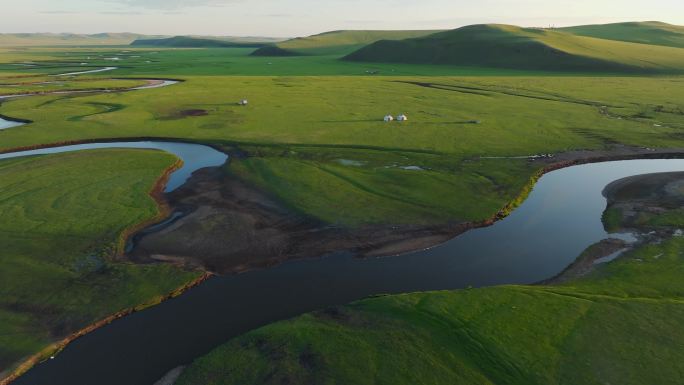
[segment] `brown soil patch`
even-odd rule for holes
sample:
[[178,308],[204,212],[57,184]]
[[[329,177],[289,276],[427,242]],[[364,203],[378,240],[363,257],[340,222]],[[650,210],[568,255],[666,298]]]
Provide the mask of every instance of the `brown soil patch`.
[[208,111],[201,109],[189,109],[187,110],[182,110],[177,114],[181,117],[193,117],[204,116],[208,115]]
[[596,268],[596,263],[599,259],[610,256],[621,251],[629,248],[629,246],[625,241],[618,239],[605,239],[587,248],[570,266],[569,266],[561,273],[555,277],[540,283],[542,284],[559,284],[570,281],[588,274]]
[[337,251],[350,250],[361,256],[380,254],[384,255],[421,249],[443,242],[473,226],[461,223],[445,226],[371,226],[358,229],[348,229],[332,226],[291,212],[274,199],[250,185],[226,173],[220,168],[200,170],[182,187],[166,196],[170,206],[187,214],[162,230],[141,236],[128,256],[134,261],[143,263],[157,261],[183,262],[191,266],[199,266],[210,271],[220,273],[232,273],[271,266],[288,260],[316,257]]

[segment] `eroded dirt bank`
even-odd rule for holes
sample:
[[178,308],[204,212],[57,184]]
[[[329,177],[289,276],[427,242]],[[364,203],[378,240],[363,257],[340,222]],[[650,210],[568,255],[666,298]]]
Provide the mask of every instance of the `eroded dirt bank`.
[[377,255],[388,255],[430,247],[447,240],[473,226],[465,223],[431,227],[419,226],[370,226],[358,229],[348,229],[332,226],[292,212],[268,195],[219,169],[203,169],[194,174],[187,184],[166,196],[170,206],[186,215],[158,231],[140,237],[129,255],[132,260],[139,262],[160,261],[186,263],[220,273],[242,272],[250,269],[267,267],[288,260],[321,256],[331,252],[349,250],[362,256]]
[[[316,257],[338,251],[349,251],[361,257],[395,255],[437,246],[470,229],[491,225],[506,216],[516,207],[511,203],[491,218],[478,222],[460,222],[431,226],[407,226],[379,225],[353,229],[332,226],[292,212],[266,193],[220,169],[204,169],[195,174],[186,185],[165,197],[175,213],[183,213],[169,225],[138,236],[129,256],[134,261],[143,263],[161,261],[198,266],[213,272],[224,274],[271,266],[289,260]],[[544,173],[578,164],[616,160],[655,158],[684,158],[684,150],[674,149],[656,150],[621,146],[602,151],[578,151],[559,154],[549,158],[531,159],[541,170],[529,180],[531,188]]]

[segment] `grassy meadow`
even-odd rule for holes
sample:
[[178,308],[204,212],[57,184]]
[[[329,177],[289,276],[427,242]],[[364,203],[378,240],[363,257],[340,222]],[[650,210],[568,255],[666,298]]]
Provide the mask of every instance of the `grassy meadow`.
[[[540,33],[503,29],[515,41],[531,39],[593,63],[619,63],[587,72],[579,68],[533,67],[506,69],[488,61],[451,63],[446,65],[354,62],[340,60],[342,56],[380,36],[367,33],[339,33],[277,43],[285,49],[302,49],[306,56],[252,57],[253,48],[179,49],[119,46],[95,47],[14,46],[0,48],[0,95],[71,90],[136,87],[147,78],[172,78],[184,81],[169,87],[128,92],[35,96],[0,101],[0,115],[29,120],[30,124],[0,131],[0,151],[71,141],[137,137],[168,138],[213,144],[248,156],[234,158],[226,171],[269,193],[297,213],[328,223],[354,228],[369,224],[407,224],[432,225],[489,218],[525,190],[540,167],[525,157],[578,150],[606,150],[614,146],[681,148],[684,144],[684,78],[675,72],[684,68],[684,50],[663,44],[638,51],[642,43],[605,40],[556,31]],[[623,260],[603,267],[590,277],[559,286],[508,287],[375,298],[260,329],[225,346],[194,364],[184,375],[180,384],[299,382],[378,383],[641,384],[655,372],[674,380],[683,363],[678,323],[682,318],[680,279],[682,240],[678,239],[636,250]],[[130,265],[111,258],[124,230],[158,216],[160,210],[148,193],[157,179],[176,160],[170,155],[152,151],[102,150],[89,152],[0,161],[0,238],[6,247],[0,258],[0,372],[72,331],[122,309],[149,302],[199,276],[168,265]],[[50,75],[109,67],[118,69],[95,74],[60,77]],[[409,122],[382,122],[385,114],[408,114]],[[585,42],[596,55],[587,59]],[[647,56],[657,64],[642,65]],[[236,104],[248,98],[249,107]]]
[[5,371],[21,360],[40,351],[56,341],[92,323],[124,309],[151,302],[198,277],[200,273],[185,271],[169,265],[136,265],[116,261],[121,245],[121,235],[125,230],[159,215],[159,209],[149,193],[156,181],[164,171],[176,162],[176,158],[163,152],[131,150],[98,150],[0,161],[0,217],[0,242],[3,246],[0,262],[0,371]]
[[[404,76],[191,76],[164,74],[187,81],[167,88],[121,93],[63,96],[50,95],[6,101],[0,109],[0,114],[34,121],[28,125],[0,132],[0,150],[34,145],[88,139],[138,137],[176,138],[236,147],[249,152],[252,157],[233,161],[231,172],[270,191],[298,212],[329,222],[352,226],[368,223],[440,223],[488,218],[516,196],[537,170],[524,160],[481,159],[491,157],[516,157],[583,149],[599,150],[616,143],[648,147],[681,147],[684,124],[684,90],[680,77],[477,76],[444,77]],[[386,114],[408,114],[409,122],[385,124],[381,118]],[[182,111],[205,110],[205,116],[187,117]],[[236,105],[243,97],[250,101],[248,108]]]

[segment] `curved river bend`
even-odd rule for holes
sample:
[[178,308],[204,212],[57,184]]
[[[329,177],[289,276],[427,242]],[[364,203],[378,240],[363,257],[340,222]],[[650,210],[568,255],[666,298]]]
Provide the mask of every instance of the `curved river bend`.
[[15,382],[20,385],[64,384],[77,385],[151,385],[171,369],[189,362],[232,337],[266,324],[327,306],[338,305],[379,293],[396,293],[537,282],[555,276],[573,261],[586,247],[609,236],[603,229],[600,218],[607,203],[600,192],[607,184],[617,179],[638,174],[684,170],[684,160],[634,160],[576,166],[547,174],[539,182],[527,201],[509,217],[488,228],[472,230],[436,248],[395,257],[359,259],[347,254],[330,255],[320,259],[290,262],[271,269],[213,279],[177,298],[117,321],[74,342],[53,360],[40,364]]
[[81,144],[55,147],[0,154],[0,160],[7,159],[30,156],[45,155],[87,150],[114,148],[145,149],[152,149],[161,150],[175,155],[183,161],[183,166],[171,174],[165,188],[165,192],[169,192],[174,190],[181,186],[186,182],[193,172],[206,167],[216,167],[225,164],[228,158],[226,154],[207,146],[198,144],[188,143],[153,141],[133,141],[129,142],[110,142]]

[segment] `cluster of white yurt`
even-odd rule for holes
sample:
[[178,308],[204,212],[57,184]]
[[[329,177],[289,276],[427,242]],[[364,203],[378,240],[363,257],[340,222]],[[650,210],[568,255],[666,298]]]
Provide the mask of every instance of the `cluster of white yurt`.
[[408,121],[408,117],[404,114],[400,114],[402,115],[398,115],[395,119],[395,117],[391,115],[386,115],[383,120],[386,122],[391,122],[395,120],[401,122],[403,122]]

